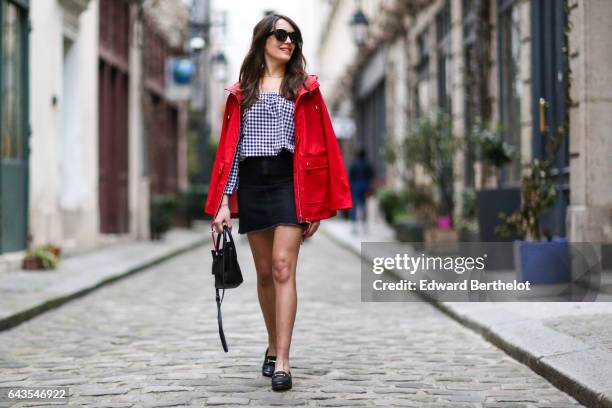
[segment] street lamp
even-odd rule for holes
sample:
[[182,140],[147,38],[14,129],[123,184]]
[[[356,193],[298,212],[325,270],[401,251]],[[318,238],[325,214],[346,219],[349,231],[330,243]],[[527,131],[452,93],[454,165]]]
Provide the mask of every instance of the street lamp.
[[190,49],[195,53],[199,53],[205,47],[206,43],[204,39],[200,36],[196,36],[192,38],[191,39],[189,43]]
[[350,25],[352,32],[354,42],[360,47],[366,43],[367,37],[367,32],[369,23],[367,18],[361,9],[358,2],[358,8],[351,18]]
[[218,81],[223,83],[226,79],[227,67],[227,60],[223,52],[219,50],[211,59],[213,77]]

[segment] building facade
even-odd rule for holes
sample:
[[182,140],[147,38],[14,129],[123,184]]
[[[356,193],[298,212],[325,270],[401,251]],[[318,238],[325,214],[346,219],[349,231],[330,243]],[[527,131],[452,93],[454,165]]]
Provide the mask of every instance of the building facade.
[[[509,204],[507,211],[520,206],[521,177],[528,172],[532,160],[544,158],[547,142],[558,133],[562,142],[556,154],[553,178],[558,200],[542,215],[542,222],[551,235],[565,236],[572,240],[612,241],[612,183],[608,183],[612,172],[612,139],[604,136],[612,130],[611,122],[602,112],[609,106],[612,81],[609,62],[612,52],[600,40],[611,35],[612,27],[608,23],[612,10],[612,3],[598,0],[582,2],[572,0],[548,2],[532,0],[437,0],[412,2],[372,0],[361,2],[369,23],[367,41],[337,76],[337,102],[352,94],[352,113],[357,125],[357,142],[367,147],[369,159],[375,161],[386,186],[395,189],[404,188],[405,173],[419,181],[427,181],[421,169],[400,160],[391,165],[385,161],[385,147],[400,143],[407,135],[406,129],[420,117],[435,111],[444,111],[452,117],[453,131],[463,139],[463,147],[450,164],[455,217],[459,217],[465,190],[474,190],[484,198],[489,191],[502,191],[496,198]],[[478,120],[492,127],[500,125],[502,138],[517,150],[514,159],[497,174],[485,172],[473,135],[473,129]],[[341,43],[332,32],[322,40],[324,49],[340,49]],[[335,8],[355,8],[353,2],[339,0],[330,2]],[[333,21],[336,28],[346,26],[345,16]],[[480,239],[496,239],[487,234]]]
[[[120,0],[63,0],[51,1],[1,0],[0,5],[0,49],[3,59],[0,75],[2,88],[0,126],[2,132],[0,177],[1,195],[0,269],[13,269],[18,266],[25,250],[33,246],[48,243],[59,245],[67,254],[89,250],[116,240],[149,238],[149,191],[175,192],[186,186],[185,105],[168,101],[163,91],[164,82],[152,77],[145,68],[147,63],[163,72],[164,60],[171,53],[164,51],[152,57],[143,52],[145,40],[149,41],[154,31],[160,49],[184,54],[189,11],[181,0],[163,2]],[[165,107],[157,111],[148,111],[148,99],[152,98]]]

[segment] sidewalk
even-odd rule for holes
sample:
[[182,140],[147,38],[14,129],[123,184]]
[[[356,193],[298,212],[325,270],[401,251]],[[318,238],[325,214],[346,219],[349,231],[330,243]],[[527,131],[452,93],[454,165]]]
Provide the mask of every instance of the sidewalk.
[[0,274],[0,330],[6,330],[44,312],[85,294],[99,287],[161,262],[171,257],[199,246],[210,240],[210,235],[203,230],[176,229],[169,231],[163,241],[134,241],[113,245],[81,255],[72,256],[62,260],[57,270],[29,271],[19,270]]
[[[499,303],[437,302],[436,306],[454,319],[478,332],[484,337],[582,403],[594,407],[612,407],[612,303],[563,303],[557,302]],[[370,217],[369,231],[365,234],[360,228],[357,233],[353,233],[349,222],[338,218],[323,220],[320,230],[340,244],[361,256],[361,242],[387,242],[394,241],[393,231],[378,216]]]

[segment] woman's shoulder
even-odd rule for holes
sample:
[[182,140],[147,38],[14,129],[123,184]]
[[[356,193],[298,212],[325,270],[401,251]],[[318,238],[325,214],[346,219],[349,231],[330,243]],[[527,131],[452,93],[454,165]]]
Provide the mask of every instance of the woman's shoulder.
[[307,73],[305,78],[304,83],[305,88],[309,90],[313,89],[317,84],[318,86],[318,75],[314,73]]
[[235,92],[240,91],[240,83],[241,82],[237,81],[235,83],[224,88],[226,90],[232,93]]

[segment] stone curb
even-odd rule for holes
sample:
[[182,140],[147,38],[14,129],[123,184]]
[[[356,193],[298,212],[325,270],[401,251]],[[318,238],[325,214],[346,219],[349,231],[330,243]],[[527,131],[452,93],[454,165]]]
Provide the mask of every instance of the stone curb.
[[[426,294],[416,291],[417,295],[462,325],[482,335],[485,339],[499,348],[516,360],[524,364],[562,391],[570,395],[581,403],[594,408],[612,408],[612,355],[601,351],[576,339],[553,330],[536,321],[524,317],[510,316],[508,310],[502,311],[506,315],[501,319],[491,317],[502,312],[493,306],[484,313],[463,311],[460,305],[434,301]],[[321,231],[333,241],[361,258],[361,251],[329,231],[322,225]],[[399,279],[404,278],[392,270],[393,275]],[[608,368],[607,372],[601,373],[601,367]]]
[[130,266],[120,272],[107,275],[94,282],[90,282],[79,287],[67,294],[60,294],[49,298],[34,306],[28,307],[18,312],[8,316],[0,318],[0,331],[8,330],[47,311],[54,309],[70,301],[86,295],[91,292],[104,286],[154,266],[176,256],[194,249],[207,243],[212,239],[205,234],[204,237],[174,247],[167,250],[135,265]]

